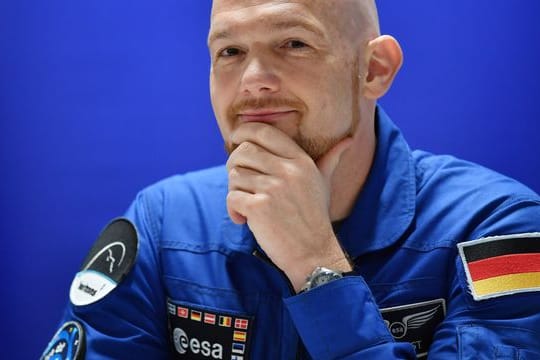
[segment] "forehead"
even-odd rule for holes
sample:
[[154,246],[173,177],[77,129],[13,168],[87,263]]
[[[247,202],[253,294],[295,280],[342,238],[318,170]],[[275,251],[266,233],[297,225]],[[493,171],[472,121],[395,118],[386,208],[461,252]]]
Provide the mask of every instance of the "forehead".
[[257,26],[263,26],[268,25],[285,27],[286,25],[293,26],[297,24],[302,24],[314,29],[319,28],[320,32],[327,25],[331,24],[330,28],[335,27],[336,21],[329,21],[330,18],[335,11],[325,11],[334,0],[223,0],[214,0],[213,3],[210,35],[209,39],[215,38],[227,33],[231,27],[235,28],[244,27],[251,28]]
[[270,25],[274,22],[285,24],[290,23],[299,24],[301,19],[313,25],[312,29],[318,28],[328,37],[337,40],[347,39],[363,46],[366,39],[376,37],[379,33],[377,9],[374,0],[213,0],[210,35],[218,33],[222,35],[234,28],[238,31],[246,33],[258,26]]
[[213,0],[212,11],[213,15],[224,11],[231,11],[243,9],[247,9],[251,7],[290,4],[304,5],[308,8],[316,8],[334,1],[332,0],[264,0]]

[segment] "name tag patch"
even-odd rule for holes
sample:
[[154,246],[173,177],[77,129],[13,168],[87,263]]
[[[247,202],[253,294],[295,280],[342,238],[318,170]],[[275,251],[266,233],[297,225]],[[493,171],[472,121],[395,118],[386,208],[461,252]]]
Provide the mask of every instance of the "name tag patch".
[[393,307],[380,309],[382,316],[392,335],[396,341],[406,342],[410,342],[415,348],[418,358],[425,357],[432,342],[436,327],[444,320],[446,313],[446,309],[445,300],[441,298],[435,300]]
[[175,303],[169,300],[167,304],[168,310],[169,337],[175,359],[199,359],[203,360],[214,359],[226,359],[245,360],[249,359],[249,348],[254,318],[253,316],[246,316],[229,312],[201,307],[196,307],[191,304]]

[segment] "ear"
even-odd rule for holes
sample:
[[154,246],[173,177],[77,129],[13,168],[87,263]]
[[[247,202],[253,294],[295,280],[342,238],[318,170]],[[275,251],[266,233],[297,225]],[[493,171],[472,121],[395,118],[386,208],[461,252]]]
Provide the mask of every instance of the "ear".
[[397,40],[390,36],[384,35],[371,40],[368,44],[366,54],[367,58],[367,74],[364,83],[364,97],[375,100],[381,97],[387,92],[403,62],[403,53]]

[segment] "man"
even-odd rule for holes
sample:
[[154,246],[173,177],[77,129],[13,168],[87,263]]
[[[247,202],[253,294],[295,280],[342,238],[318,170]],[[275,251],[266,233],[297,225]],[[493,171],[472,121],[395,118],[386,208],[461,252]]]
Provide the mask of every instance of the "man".
[[230,157],[226,166],[167,179],[141,192],[123,219],[115,220],[104,229],[73,282],[64,322],[42,356],[111,359],[138,358],[219,359],[411,359],[428,355],[433,358],[540,359],[540,233],[540,198],[526,187],[484,168],[450,157],[410,151],[399,131],[375,101],[388,90],[403,60],[397,40],[379,34],[376,6],[372,0],[214,0],[208,41],[212,60],[210,83],[213,108]]

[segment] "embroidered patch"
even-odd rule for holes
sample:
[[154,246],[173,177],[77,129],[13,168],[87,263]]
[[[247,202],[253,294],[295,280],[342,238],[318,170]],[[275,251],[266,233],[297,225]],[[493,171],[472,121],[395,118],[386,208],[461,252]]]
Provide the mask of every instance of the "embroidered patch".
[[468,285],[473,297],[477,301],[523,292],[540,291],[540,233],[526,233],[520,234],[488,237],[458,244],[458,248],[467,278]]
[[172,345],[172,351],[176,359],[226,359],[249,360],[249,349],[253,325],[254,317],[225,312],[181,303],[174,303],[169,300],[167,304],[168,310],[168,320],[170,341]]
[[427,356],[427,352],[432,342],[436,327],[444,320],[446,313],[446,307],[445,300],[441,298],[435,300],[393,307],[381,309],[380,311],[385,322],[390,332],[396,341],[409,342],[415,347],[418,359]]
[[63,324],[61,328],[58,330],[49,343],[45,351],[39,360],[79,360],[84,358],[85,348],[85,337],[83,327],[77,322],[71,321]]
[[136,230],[133,224],[127,219],[118,219],[113,221],[104,229],[91,249],[84,262],[80,271],[76,275],[71,285],[70,292],[70,299],[73,304],[77,306],[87,305],[95,302],[101,299],[111,292],[125,277],[129,272],[135,262],[138,246],[138,239]]

